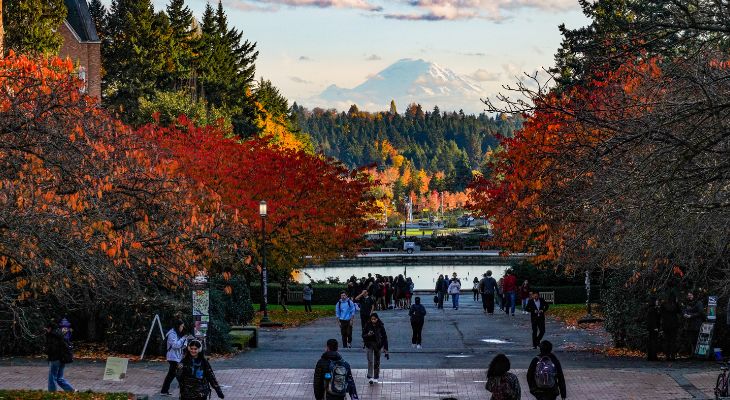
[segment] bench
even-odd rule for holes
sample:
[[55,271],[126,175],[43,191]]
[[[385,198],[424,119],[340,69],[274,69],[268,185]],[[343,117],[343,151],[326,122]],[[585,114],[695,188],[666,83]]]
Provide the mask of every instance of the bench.
[[451,246],[444,246],[442,247],[435,247],[435,250],[440,250],[444,251],[449,250],[449,251],[453,249]]
[[361,248],[360,251],[361,253],[365,253],[370,251],[373,249],[370,247],[363,247],[365,248]]
[[256,348],[258,345],[258,327],[254,326],[232,326],[229,333],[230,337],[230,342],[232,346],[241,349],[241,350],[246,347],[251,348]]
[[382,249],[381,247],[381,252],[391,252],[399,250],[397,248],[389,247],[383,247]]
[[464,246],[463,250],[479,250],[482,248],[479,246]]
[[539,292],[540,297],[544,299],[547,302],[553,304],[555,304],[555,298],[554,300],[555,294],[554,290],[549,292]]
[[[303,303],[303,291],[296,291],[290,290],[287,295],[287,304],[302,303]],[[278,298],[276,303],[280,304],[281,303],[280,298]]]

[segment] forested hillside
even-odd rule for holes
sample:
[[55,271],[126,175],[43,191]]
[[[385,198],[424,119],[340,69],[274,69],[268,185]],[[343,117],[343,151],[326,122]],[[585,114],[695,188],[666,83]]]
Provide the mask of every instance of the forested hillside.
[[389,152],[382,149],[383,142],[390,143],[416,169],[432,173],[443,172],[448,176],[452,175],[459,169],[475,170],[479,168],[487,151],[498,143],[495,135],[510,136],[521,124],[519,120],[504,116],[492,117],[485,114],[467,116],[462,112],[442,112],[436,107],[431,111],[424,112],[419,105],[411,105],[402,113],[398,113],[396,105],[392,103],[389,111],[373,113],[359,111],[355,105],[346,113],[318,108],[309,110],[294,104],[292,112],[302,130],[310,135],[316,147],[329,156],[335,157],[351,167],[375,163],[381,166],[393,165],[393,160],[388,160]]

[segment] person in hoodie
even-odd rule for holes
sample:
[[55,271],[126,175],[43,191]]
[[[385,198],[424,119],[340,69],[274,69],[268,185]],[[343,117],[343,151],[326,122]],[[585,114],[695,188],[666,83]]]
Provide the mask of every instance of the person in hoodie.
[[58,385],[63,390],[67,392],[74,392],[75,390],[69,382],[64,377],[64,372],[66,364],[70,363],[72,358],[70,347],[70,343],[64,337],[65,332],[57,327],[56,323],[50,322],[45,327],[45,351],[47,354],[47,359],[49,364],[48,383],[48,392],[55,392]]
[[368,368],[367,377],[371,385],[378,382],[380,370],[380,359],[381,351],[385,353],[386,360],[389,358],[388,351],[388,340],[385,328],[377,313],[372,313],[369,322],[363,330],[362,336],[366,347],[368,364]]
[[215,391],[219,399],[224,399],[224,394],[207,359],[202,354],[202,343],[196,339],[191,339],[187,345],[187,352],[181,361],[178,365],[177,372],[177,378],[180,385],[180,400],[209,400],[211,393],[211,388]]
[[[161,396],[170,396],[172,395],[169,390],[172,382],[176,377],[176,373],[178,364],[183,358],[183,351],[188,337],[182,335],[185,327],[184,322],[180,320],[176,320],[173,327],[166,333],[166,359],[169,365],[168,372],[164,379],[161,391]],[[178,385],[181,383],[178,379]]]
[[356,387],[349,363],[344,360],[338,352],[338,343],[336,339],[329,339],[326,344],[325,351],[317,362],[315,368],[313,380],[314,400],[342,400],[346,397],[332,393],[327,390],[329,383],[327,376],[332,374],[331,367],[337,363],[344,365],[347,371],[347,376],[348,386],[347,390],[352,400],[357,400],[358,398]]
[[412,328],[413,333],[412,338],[412,346],[418,349],[422,349],[422,332],[425,320],[425,316],[427,313],[425,307],[421,303],[421,297],[415,297],[415,304],[412,305],[409,311],[410,320]]
[[[559,395],[563,400],[567,396],[565,379],[561,365],[558,359],[552,352],[553,347],[551,342],[544,340],[539,345],[540,350],[538,355],[532,361],[527,372],[527,380],[530,392],[537,400],[555,400]],[[548,374],[552,375],[552,380],[554,384],[550,387],[541,387],[537,381],[537,371],[539,367],[544,370],[543,374]]]

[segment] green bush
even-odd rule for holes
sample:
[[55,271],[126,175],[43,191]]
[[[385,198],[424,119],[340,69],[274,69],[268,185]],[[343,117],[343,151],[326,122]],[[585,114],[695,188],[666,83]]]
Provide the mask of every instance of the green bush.
[[[586,293],[585,286],[532,286],[530,290],[537,290],[543,292],[555,291],[555,300],[556,304],[580,304],[586,302]],[[591,303],[597,303],[601,301],[602,289],[597,286],[591,286]]]
[[634,349],[644,349],[648,336],[645,326],[645,320],[644,313],[648,298],[644,291],[635,286],[625,284],[632,275],[627,271],[616,271],[608,278],[607,287],[603,294],[603,312],[605,319],[605,328],[611,335],[617,347],[626,347]]
[[[346,285],[340,285],[315,284],[317,285],[313,285],[313,293],[312,304],[321,305],[334,304],[338,301],[340,292],[346,289]],[[268,284],[268,300],[269,304],[278,304],[278,299],[280,286],[278,283]],[[262,298],[261,285],[250,285],[251,298],[253,303],[261,303]],[[289,291],[301,291],[305,285],[300,284],[289,284]]]

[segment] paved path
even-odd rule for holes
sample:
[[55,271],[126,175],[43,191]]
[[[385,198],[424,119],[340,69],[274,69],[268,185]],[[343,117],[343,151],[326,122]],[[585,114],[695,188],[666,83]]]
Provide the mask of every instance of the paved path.
[[[410,345],[410,329],[405,311],[393,310],[381,313],[390,337],[392,357],[382,363],[381,384],[371,387],[365,382],[366,359],[361,347],[362,341],[356,336],[354,349],[345,349],[341,353],[352,365],[362,399],[487,399],[489,394],[484,390],[485,370],[492,357],[499,352],[507,354],[522,383],[524,399],[530,398],[525,380],[525,370],[535,353],[530,344],[529,316],[519,314],[514,317],[502,315],[485,316],[471,298],[464,296],[461,310],[436,310],[429,304],[423,350],[412,349]],[[567,374],[569,399],[680,399],[707,398],[711,396],[717,369],[713,363],[685,362],[673,365],[623,358],[610,358],[575,349],[605,345],[607,340],[604,335],[562,328],[559,324],[549,321],[547,338],[554,342]],[[262,331],[260,347],[229,359],[215,361],[213,365],[228,399],[312,399],[311,377],[312,369],[328,338],[339,338],[339,330],[334,319],[325,319],[298,329]],[[102,363],[76,362],[68,368],[67,377],[80,390],[125,391],[156,396],[167,365],[160,363],[131,363],[127,381],[119,383],[102,382],[103,367]],[[22,360],[0,362],[0,388],[46,388],[46,367],[42,362]]]

